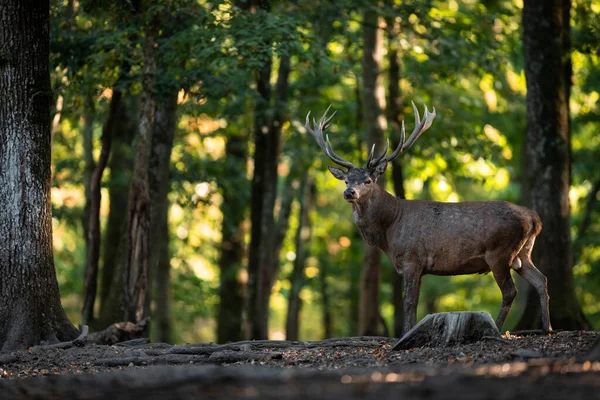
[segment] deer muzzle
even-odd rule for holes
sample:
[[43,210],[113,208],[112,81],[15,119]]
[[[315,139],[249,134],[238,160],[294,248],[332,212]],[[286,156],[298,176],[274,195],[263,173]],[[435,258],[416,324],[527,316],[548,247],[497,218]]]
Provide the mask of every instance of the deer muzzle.
[[344,192],[344,196],[345,200],[350,201],[357,200],[358,198],[358,193],[355,189],[351,188],[347,188]]

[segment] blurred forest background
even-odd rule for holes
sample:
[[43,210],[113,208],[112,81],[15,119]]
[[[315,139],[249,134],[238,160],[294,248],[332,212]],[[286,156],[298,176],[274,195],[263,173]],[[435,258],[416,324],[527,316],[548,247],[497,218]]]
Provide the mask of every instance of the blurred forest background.
[[[258,338],[311,340],[359,334],[359,300],[365,246],[353,223],[350,206],[343,200],[344,185],[326,171],[330,163],[304,128],[306,113],[319,117],[330,104],[337,112],[329,132],[335,151],[356,163],[365,161],[373,129],[393,144],[399,139],[398,123],[406,117],[409,132],[414,125],[410,100],[437,108],[437,117],[429,131],[388,171],[387,190],[405,198],[447,201],[502,199],[522,204],[522,165],[526,127],[526,89],[522,37],[522,0],[339,1],[161,0],[152,1],[51,0],[51,75],[55,98],[52,114],[52,195],[55,262],[63,305],[73,323],[86,323],[98,330],[123,319],[122,282],[126,269],[125,244],[133,238],[127,228],[130,187],[136,188],[136,176],[148,175],[150,215],[148,258],[151,289],[144,302],[151,319],[151,338],[173,342],[225,341]],[[572,158],[570,191],[572,255],[576,297],[591,326],[600,329],[600,111],[599,4],[591,0],[573,0],[570,11],[572,78],[570,97]],[[425,277],[419,305],[419,319],[427,313],[456,310],[485,310],[496,316],[502,296],[491,274],[453,277]],[[399,336],[394,320],[399,281],[386,256],[382,256],[378,304],[382,319],[381,334]],[[520,293],[504,328],[514,328],[526,302],[528,285],[516,277]],[[154,116],[148,120],[143,108],[155,102]]]

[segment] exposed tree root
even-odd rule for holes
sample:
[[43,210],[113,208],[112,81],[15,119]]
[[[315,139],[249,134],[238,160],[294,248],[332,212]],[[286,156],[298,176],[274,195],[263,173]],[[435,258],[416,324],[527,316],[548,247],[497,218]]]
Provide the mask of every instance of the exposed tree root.
[[165,354],[167,355],[151,356],[137,356],[116,358],[100,359],[95,361],[94,364],[112,367],[127,366],[162,365],[190,364],[199,363],[205,363],[208,357],[189,355],[179,355]]
[[0,354],[0,365],[12,363],[19,360],[17,359],[19,359],[17,355],[13,353],[8,353],[4,354]]
[[510,335],[521,336],[542,335],[550,335],[558,333],[563,331],[564,330],[560,329],[553,330],[549,332],[539,329],[535,329],[531,330],[524,330],[510,331]]
[[57,349],[66,349],[70,348],[74,346],[81,347],[85,345],[87,341],[89,332],[89,327],[86,325],[84,325],[81,330],[81,332],[79,336],[73,340],[69,341],[43,345],[33,346],[32,351],[44,350]]
[[123,348],[121,357],[101,359],[97,360],[93,364],[113,367],[118,366],[151,365],[200,363],[205,364],[218,364],[244,362],[261,362],[283,358],[283,354],[276,352],[264,352],[260,350],[271,349],[275,350],[286,349],[300,350],[312,348],[345,346],[367,348],[380,347],[382,340],[388,342],[390,338],[370,337],[358,337],[356,338],[348,338],[332,339],[315,342],[281,341],[273,341],[267,340],[235,342],[221,345],[212,343],[191,344],[174,346],[162,343],[154,344],[148,344],[136,339],[116,345]]
[[127,322],[121,322],[110,325],[109,327],[101,331],[91,333],[88,338],[89,343],[112,345],[116,344],[120,342],[125,342],[142,338],[145,334],[149,325],[149,318],[145,318],[137,323]]

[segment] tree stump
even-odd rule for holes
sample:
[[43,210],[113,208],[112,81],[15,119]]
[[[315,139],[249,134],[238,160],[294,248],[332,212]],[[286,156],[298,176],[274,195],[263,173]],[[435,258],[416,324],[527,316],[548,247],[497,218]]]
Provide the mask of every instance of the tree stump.
[[500,336],[499,331],[494,322],[490,314],[486,312],[445,312],[441,313],[429,314],[424,318],[400,339],[393,348],[393,350],[407,349],[417,347],[428,346],[435,347],[476,342],[487,336]]

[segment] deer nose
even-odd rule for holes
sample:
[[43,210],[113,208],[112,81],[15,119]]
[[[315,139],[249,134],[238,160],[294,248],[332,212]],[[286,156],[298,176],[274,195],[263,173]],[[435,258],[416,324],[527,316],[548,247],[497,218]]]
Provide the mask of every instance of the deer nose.
[[347,200],[352,199],[356,197],[356,192],[353,188],[349,188],[344,191],[344,198]]

